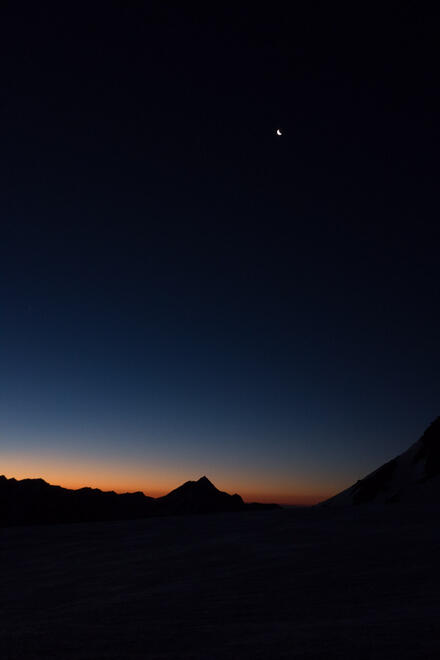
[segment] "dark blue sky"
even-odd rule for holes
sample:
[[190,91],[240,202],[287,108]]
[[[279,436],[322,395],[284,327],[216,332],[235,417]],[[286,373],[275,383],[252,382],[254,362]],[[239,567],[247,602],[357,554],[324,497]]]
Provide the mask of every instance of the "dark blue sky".
[[51,481],[159,491],[205,472],[219,486],[251,495],[280,496],[295,502],[333,493],[407,447],[439,413],[438,244],[438,16],[413,4],[390,3],[378,13],[368,7],[335,8],[323,3],[300,9],[273,8],[271,17],[255,8],[179,6],[174,3],[111,3],[89,9],[28,5],[3,10],[0,40],[4,74],[1,108],[0,367],[0,471],[12,476],[45,474]]

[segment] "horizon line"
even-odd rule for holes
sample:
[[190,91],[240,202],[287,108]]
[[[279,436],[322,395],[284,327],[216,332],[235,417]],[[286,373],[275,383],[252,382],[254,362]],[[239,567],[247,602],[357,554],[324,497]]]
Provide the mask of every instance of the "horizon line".
[[[55,483],[42,476],[37,477],[33,476],[27,476],[19,478],[15,476],[9,476],[5,474],[0,474],[0,479],[3,475],[6,479],[13,479],[17,481],[31,480],[41,480],[51,486],[56,486],[70,490],[80,490],[83,488],[88,488],[100,491],[104,493],[115,493],[119,495],[137,493],[141,493],[146,497],[157,499],[167,494],[185,483],[197,481],[204,477],[206,478],[217,488],[214,482],[205,475],[196,479],[189,479],[182,482],[170,489],[159,490],[155,489],[148,492],[139,488],[135,489],[130,489],[105,487],[100,487],[82,483]],[[298,494],[274,496],[263,494],[259,495],[251,491],[246,492],[242,495],[238,490],[227,494],[236,494],[240,495],[245,503],[270,503],[288,507],[310,507],[332,496],[332,494],[321,494],[304,495]]]

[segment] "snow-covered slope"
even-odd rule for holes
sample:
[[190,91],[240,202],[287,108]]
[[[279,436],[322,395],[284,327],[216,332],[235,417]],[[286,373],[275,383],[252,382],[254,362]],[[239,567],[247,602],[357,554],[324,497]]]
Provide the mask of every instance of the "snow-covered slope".
[[420,439],[400,455],[380,467],[347,489],[322,503],[327,506],[336,506],[358,504],[369,502],[394,502],[410,500],[414,501],[425,500],[430,501],[440,498],[440,416],[430,425]]

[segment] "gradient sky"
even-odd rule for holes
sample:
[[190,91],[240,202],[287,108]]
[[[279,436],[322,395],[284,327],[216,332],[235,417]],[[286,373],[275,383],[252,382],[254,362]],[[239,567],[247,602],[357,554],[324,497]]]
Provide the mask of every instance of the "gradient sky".
[[271,6],[271,15],[250,6],[152,2],[107,4],[85,9],[40,3],[1,10],[0,47],[3,74],[1,98],[0,281],[0,475],[41,477],[66,486],[90,485],[157,495],[205,474],[219,487],[252,499],[308,504],[337,492],[407,448],[439,413],[438,138],[438,15],[411,4],[387,3],[377,14],[369,6],[345,8],[318,2],[301,9]]

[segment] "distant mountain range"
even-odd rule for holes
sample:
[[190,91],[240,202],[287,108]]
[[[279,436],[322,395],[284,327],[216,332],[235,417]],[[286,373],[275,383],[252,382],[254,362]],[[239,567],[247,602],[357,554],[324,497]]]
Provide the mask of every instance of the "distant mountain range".
[[219,490],[205,477],[195,481],[189,481],[162,497],[156,498],[148,497],[141,492],[118,494],[113,491],[107,492],[92,488],[84,488],[73,490],[49,484],[42,479],[30,479],[18,480],[0,475],[0,526],[41,523],[80,522],[84,521],[134,519],[152,516],[251,510],[278,508],[277,504],[244,503],[239,494],[230,495]]
[[429,426],[419,440],[410,446],[408,450],[380,467],[342,492],[320,504],[320,506],[334,506],[357,505],[371,502],[378,503],[413,502],[411,503],[440,501],[440,416]]
[[[156,498],[148,497],[141,492],[118,494],[113,491],[107,492],[92,488],[73,490],[49,484],[42,479],[30,479],[18,480],[0,475],[0,526],[23,524],[132,519],[154,516],[217,512],[256,510],[279,508],[276,504],[245,503],[238,494],[231,495],[216,488],[205,476],[196,481],[189,481],[162,497]],[[426,502],[440,502],[440,416],[426,430],[421,438],[400,455],[380,467],[342,492],[318,505],[329,507],[359,505],[367,503]]]

